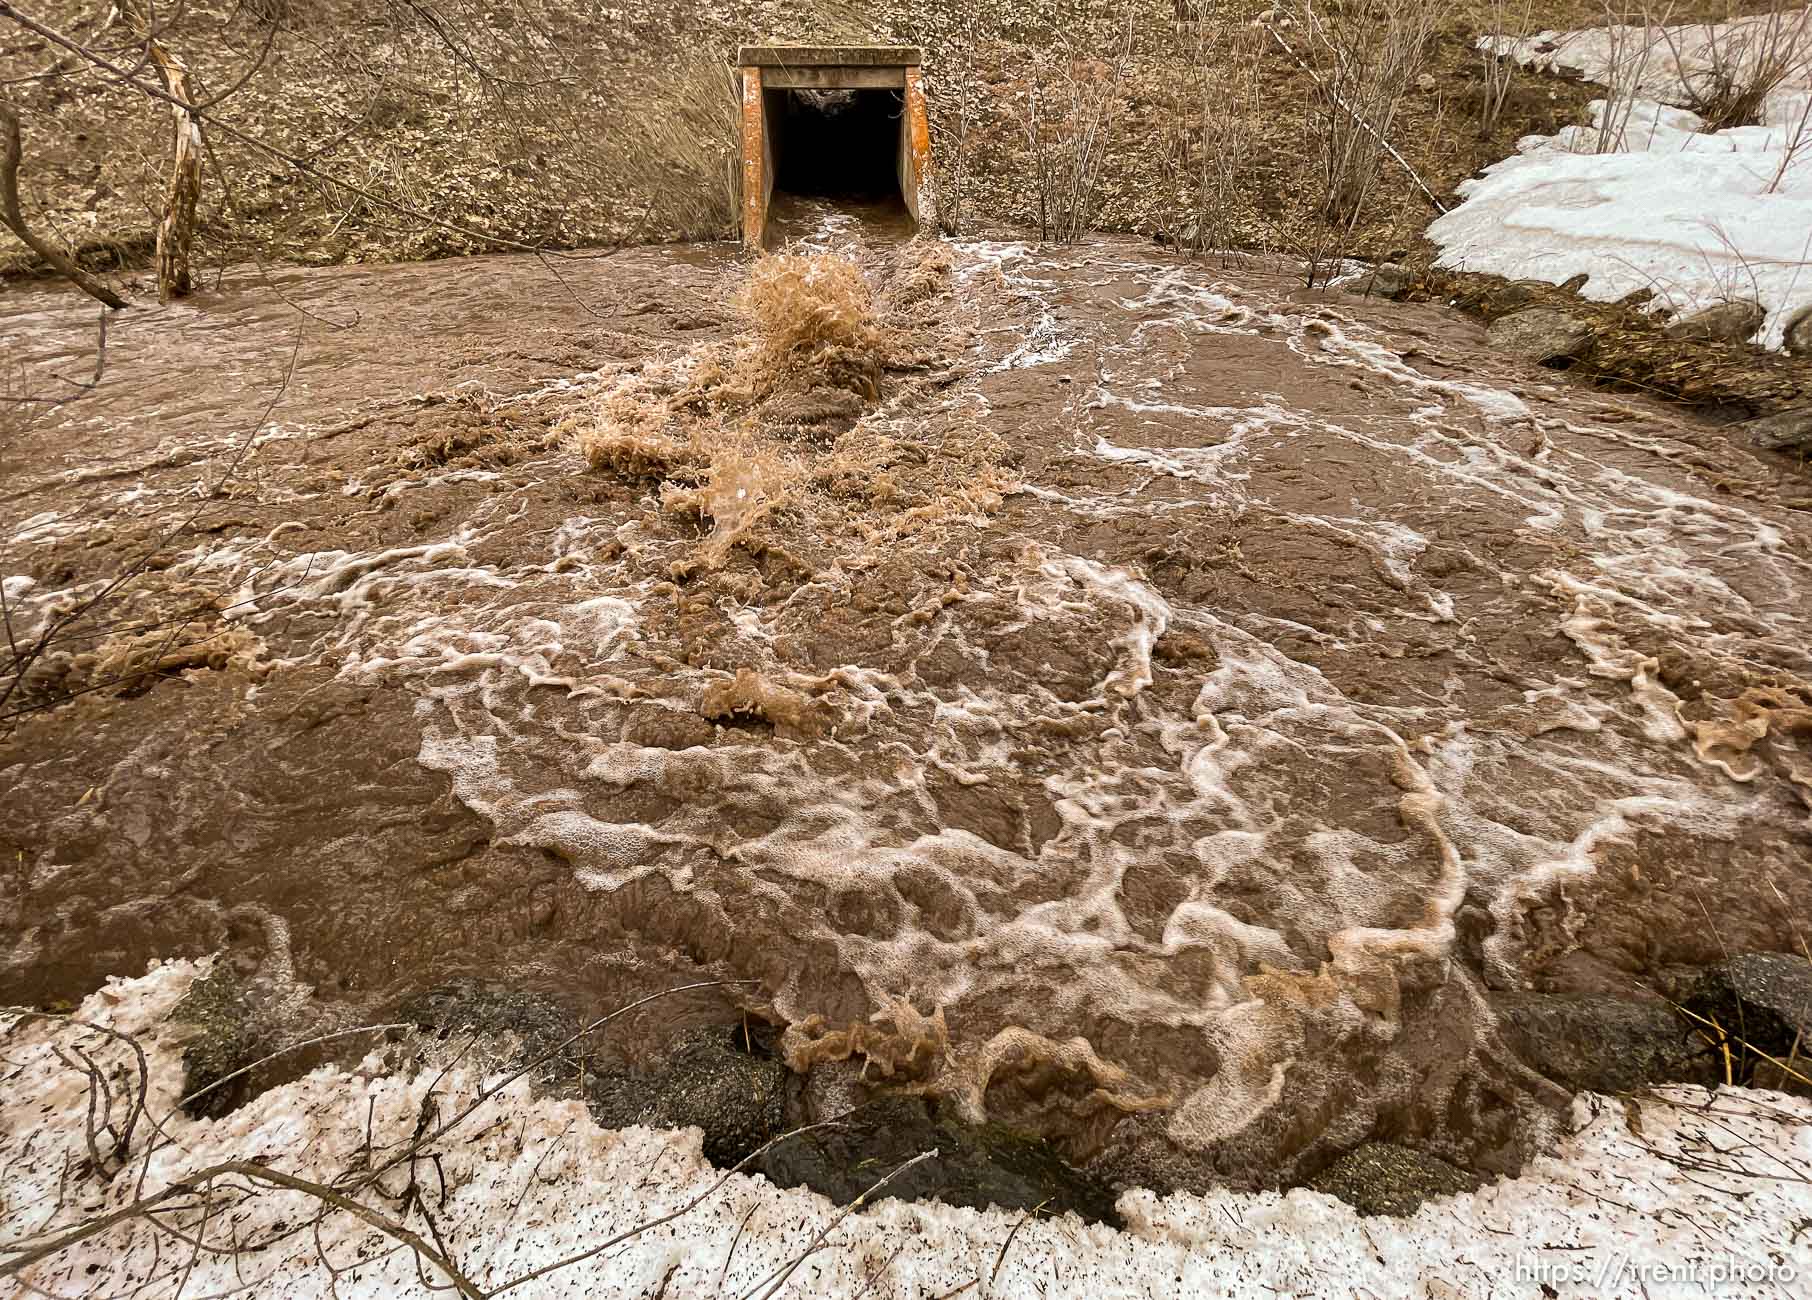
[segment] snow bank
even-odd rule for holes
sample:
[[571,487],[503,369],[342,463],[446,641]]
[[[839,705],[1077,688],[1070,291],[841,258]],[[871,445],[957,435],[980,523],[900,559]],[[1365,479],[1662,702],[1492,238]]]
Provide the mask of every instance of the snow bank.
[[[1569,1295],[1795,1295],[1812,1271],[1812,1241],[1794,1227],[1812,1214],[1812,1105],[1772,1093],[1675,1089],[1632,1105],[1587,1095],[1576,1104],[1573,1133],[1522,1178],[1427,1205],[1412,1219],[1362,1219],[1341,1202],[1312,1193],[1159,1197],[1144,1190],[1122,1196],[1126,1232],[1079,1222],[886,1201],[848,1215],[810,1192],[778,1190],[759,1178],[721,1177],[700,1157],[698,1132],[600,1131],[578,1103],[536,1100],[516,1084],[417,1162],[428,1212],[409,1210],[407,1227],[441,1244],[479,1291],[488,1291],[698,1201],[690,1210],[596,1255],[508,1289],[509,1296],[760,1296],[820,1296],[929,1297],[1350,1295],[1428,1297]],[[180,1083],[180,1038],[164,1020],[198,968],[175,962],[100,990],[77,1015],[139,1037],[150,1061],[150,1108],[170,1140],[152,1157],[142,1188],[150,1196],[212,1163],[240,1158],[323,1183],[368,1167],[368,1133],[379,1162],[413,1132],[431,1092],[444,1120],[483,1083],[472,1069],[392,1071],[374,1055],[354,1073],[322,1069],[215,1122],[170,1115]],[[122,1224],[33,1266],[24,1279],[56,1296],[220,1294],[357,1299],[429,1293],[409,1252],[347,1212],[314,1221],[317,1205],[298,1192],[222,1193],[207,1210],[191,1195],[163,1221],[210,1245],[275,1238],[256,1253],[196,1252],[138,1222]],[[119,1083],[130,1082],[131,1053],[87,1030],[32,1020],[5,1034],[0,1121],[0,1261],[56,1229],[129,1202],[139,1165],[104,1184],[83,1173],[86,1077],[55,1054],[79,1046]],[[399,1217],[398,1202],[366,1194],[374,1209]],[[401,1169],[385,1181],[392,1198],[403,1189]]]
[[1481,43],[1541,69],[1603,82],[1615,88],[1611,99],[1592,103],[1592,124],[1520,140],[1517,154],[1459,187],[1464,203],[1429,226],[1429,238],[1443,248],[1439,266],[1558,283],[1580,272],[1590,276],[1583,295],[1606,302],[1646,287],[1656,292],[1656,303],[1684,314],[1729,299],[1756,299],[1769,311],[1758,341],[1779,348],[1787,322],[1812,299],[1812,25],[1795,13],[1786,19],[1798,40],[1797,66],[1763,105],[1761,124],[1705,133],[1702,118],[1682,107],[1720,59],[1742,65],[1764,46],[1764,17],[1715,26],[1662,29],[1608,28],[1514,40],[1490,37]]

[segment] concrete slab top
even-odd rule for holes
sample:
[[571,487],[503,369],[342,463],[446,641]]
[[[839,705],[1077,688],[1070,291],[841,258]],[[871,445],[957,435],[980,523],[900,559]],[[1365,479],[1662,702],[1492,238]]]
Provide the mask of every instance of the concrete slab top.
[[858,45],[836,46],[811,45],[745,45],[739,49],[738,64],[745,67],[782,68],[822,67],[916,67],[922,64],[922,49],[915,46]]

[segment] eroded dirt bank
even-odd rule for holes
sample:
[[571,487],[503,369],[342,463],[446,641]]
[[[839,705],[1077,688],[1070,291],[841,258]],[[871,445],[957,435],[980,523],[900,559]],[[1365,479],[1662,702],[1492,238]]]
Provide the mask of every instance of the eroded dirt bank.
[[[20,720],[1,750],[7,1000],[69,999],[149,958],[230,949],[248,972],[291,990],[297,1024],[351,1023],[460,976],[555,993],[581,1013],[693,978],[753,980],[670,1004],[617,1043],[634,1058],[688,1025],[771,1017],[794,1065],[842,1061],[1163,1181],[1180,1152],[1193,1170],[1254,1183],[1296,1179],[1372,1132],[1488,1170],[1517,1164],[1557,1094],[1501,1046],[1488,999],[1514,988],[1629,996],[1728,949],[1785,949],[1811,909],[1807,486],[1643,403],[1591,394],[1484,352],[1474,326],[1438,309],[1294,298],[1283,276],[1176,264],[1128,244],[1059,253],[974,244],[865,256],[892,338],[885,367],[831,366],[819,387],[735,391],[742,263],[719,250],[645,250],[547,268],[531,257],[282,275],[306,320],[258,284],[117,322],[101,386],[12,437],[0,510],[0,570],[19,629],[154,546],[161,556],[103,643],[73,641],[34,670],[35,699],[105,680],[145,630],[179,617],[179,663]],[[84,371],[93,315],[57,290],[9,289],[4,326],[32,374]],[[694,465],[676,426],[703,412],[735,450]],[[259,441],[216,499],[201,498],[254,427]],[[158,545],[202,501],[194,529]]]

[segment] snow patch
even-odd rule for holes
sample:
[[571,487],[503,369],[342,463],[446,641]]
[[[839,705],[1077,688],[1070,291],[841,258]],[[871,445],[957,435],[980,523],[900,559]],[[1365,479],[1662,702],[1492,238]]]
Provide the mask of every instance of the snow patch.
[[[1568,1136],[1518,1178],[1426,1204],[1408,1219],[1364,1218],[1339,1200],[1307,1191],[1166,1196],[1135,1189],[1119,1198],[1125,1231],[1078,1220],[883,1200],[850,1213],[813,1193],[714,1170],[702,1157],[698,1131],[600,1130],[579,1102],[538,1098],[519,1080],[433,1144],[425,1200],[408,1210],[367,1190],[362,1202],[444,1248],[475,1288],[523,1298],[599,1295],[750,1296],[770,1287],[798,1297],[1056,1296],[1203,1297],[1266,1295],[1491,1296],[1707,1294],[1790,1296],[1812,1271],[1812,1242],[1795,1230],[1812,1212],[1812,1103],[1762,1091],[1671,1088],[1634,1101],[1581,1095]],[[139,1124],[138,1158],[110,1179],[83,1173],[88,1085],[68,1049],[78,1046],[105,1070],[136,1075],[133,1054],[118,1041],[59,1019],[19,1019],[5,1028],[8,1086],[0,1103],[0,1256],[229,1161],[255,1161],[278,1173],[338,1185],[407,1142],[424,1113],[444,1120],[460,1113],[489,1081],[477,1068],[391,1061],[376,1049],[353,1071],[324,1067],[217,1120],[190,1121],[177,1110],[183,1037],[166,1018],[203,966],[173,961],[135,979],[116,979],[86,1000],[75,1018],[135,1036],[147,1052],[149,1108],[163,1136],[137,1179],[152,1126]],[[370,1224],[340,1211],[316,1219],[319,1201],[239,1175],[216,1180],[213,1202],[189,1191],[167,1203],[161,1223],[214,1246],[265,1241],[262,1249],[198,1253],[140,1220],[121,1223],[31,1265],[20,1279],[59,1297],[104,1296],[135,1285],[145,1294],[366,1298],[425,1295],[446,1279]]]
[[1760,123],[1708,133],[1704,120],[1687,109],[1717,60],[1754,58],[1764,43],[1763,17],[1721,25],[1647,29],[1613,28],[1513,39],[1488,37],[1480,44],[1538,68],[1603,81],[1614,93],[1591,105],[1592,123],[1520,140],[1517,154],[1460,186],[1463,204],[1431,224],[1428,237],[1442,247],[1441,267],[1558,283],[1582,272],[1590,277],[1582,292],[1593,301],[1613,301],[1644,287],[1655,291],[1655,303],[1683,315],[1729,300],[1757,300],[1768,312],[1757,342],[1779,349],[1787,324],[1812,298],[1812,20],[1790,11],[1784,30],[1798,41],[1796,60],[1784,83],[1764,100]]

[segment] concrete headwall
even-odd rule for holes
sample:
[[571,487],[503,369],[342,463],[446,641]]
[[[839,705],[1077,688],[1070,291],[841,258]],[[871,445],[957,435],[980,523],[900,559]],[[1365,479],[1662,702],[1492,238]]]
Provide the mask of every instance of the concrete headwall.
[[741,82],[742,232],[746,246],[763,247],[775,176],[777,132],[782,128],[774,97],[788,89],[901,89],[904,107],[897,144],[896,172],[901,194],[916,223],[935,222],[935,203],[930,182],[930,146],[928,116],[920,76],[922,56],[917,46],[744,46],[740,52]]

